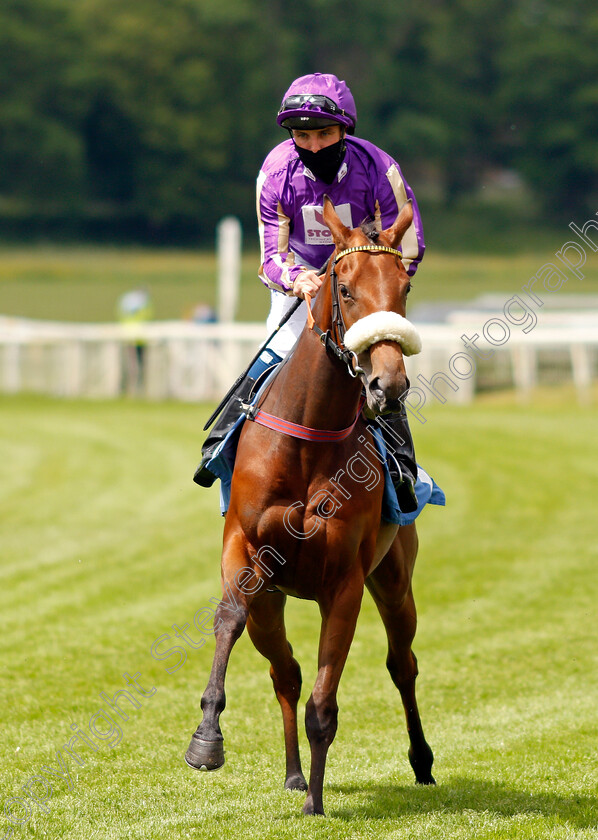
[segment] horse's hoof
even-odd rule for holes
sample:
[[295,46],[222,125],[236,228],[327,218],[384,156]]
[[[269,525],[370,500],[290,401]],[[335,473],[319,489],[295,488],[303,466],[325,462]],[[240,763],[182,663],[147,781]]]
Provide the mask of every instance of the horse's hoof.
[[428,745],[424,743],[424,747],[417,753],[412,749],[409,750],[408,755],[409,761],[416,777],[416,784],[423,785],[435,785],[436,783],[431,773],[432,764],[434,759],[432,751]]
[[287,791],[296,790],[305,791],[309,788],[303,774],[299,773],[286,779],[284,786]]
[[194,769],[206,771],[218,769],[224,765],[225,761],[223,744],[223,740],[209,741],[203,739],[194,734],[185,755],[185,760],[188,765]]
[[315,807],[311,802],[306,802],[302,810],[303,815],[308,816],[319,816],[324,817],[325,815],[323,807]]

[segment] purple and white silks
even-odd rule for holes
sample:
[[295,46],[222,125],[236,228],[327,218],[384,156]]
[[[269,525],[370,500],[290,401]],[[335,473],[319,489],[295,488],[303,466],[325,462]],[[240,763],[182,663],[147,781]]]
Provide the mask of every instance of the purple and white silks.
[[[300,161],[291,138],[273,149],[264,162],[257,181],[257,206],[261,253],[260,280],[272,290],[272,304],[268,324],[269,332],[275,327],[292,301],[288,296],[295,278],[304,270],[322,268],[333,250],[332,237],[322,217],[324,195],[329,195],[342,222],[352,229],[367,219],[374,219],[381,230],[390,227],[407,198],[413,201],[414,219],[401,244],[404,265],[409,275],[414,274],[424,254],[423,230],[420,213],[413,192],[404,179],[398,164],[390,156],[368,141],[347,135],[345,158],[333,183],[328,185],[315,177]],[[303,304],[270,345],[283,358],[293,346],[305,322],[305,308]]]

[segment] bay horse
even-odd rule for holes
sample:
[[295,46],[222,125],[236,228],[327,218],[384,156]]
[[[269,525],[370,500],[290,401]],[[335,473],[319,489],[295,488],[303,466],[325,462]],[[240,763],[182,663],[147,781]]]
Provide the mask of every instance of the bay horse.
[[[270,675],[282,712],[286,757],[285,788],[307,790],[303,814],[323,814],[323,786],[326,756],[337,730],[337,688],[353,638],[365,586],[371,593],[386,629],[388,642],[387,669],[400,693],[405,712],[410,745],[408,755],[418,784],[435,784],[431,772],[433,754],[424,736],[415,694],[417,663],[411,647],[417,625],[411,581],[418,546],[415,523],[402,527],[380,521],[384,480],[375,480],[375,465],[374,446],[361,410],[363,384],[370,416],[398,410],[408,385],[403,358],[415,329],[404,317],[409,281],[398,247],[414,216],[410,202],[404,205],[391,228],[375,234],[364,227],[351,230],[342,224],[329,197],[324,200],[323,216],[336,246],[313,307],[314,329],[305,328],[258,405],[282,426],[245,422],[240,436],[224,528],[221,570],[223,595],[214,617],[215,649],[209,681],[201,700],[203,716],[184,757],[191,768],[213,770],[224,764],[223,735],[218,721],[225,706],[225,675],[232,648],[246,626],[255,648],[270,662]],[[308,786],[302,771],[298,745],[297,710],[302,678],[285,631],[284,608],[287,595],[317,601],[321,616],[317,678],[305,710],[305,726],[312,754]],[[298,429],[323,430],[324,440],[305,440],[288,433]],[[343,334],[348,346],[352,325],[354,353],[342,348]]]

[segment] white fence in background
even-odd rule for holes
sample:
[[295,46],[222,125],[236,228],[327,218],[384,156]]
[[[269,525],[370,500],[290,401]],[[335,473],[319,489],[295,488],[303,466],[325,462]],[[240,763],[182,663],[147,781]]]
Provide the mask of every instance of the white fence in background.
[[0,391],[5,393],[32,392],[67,397],[113,398],[128,393],[156,400],[169,399],[191,401],[220,399],[265,338],[264,324],[196,324],[189,322],[150,322],[139,327],[138,334],[142,348],[142,370],[138,369],[139,358],[131,344],[131,337],[120,324],[79,324],[0,318]]
[[[147,399],[188,401],[219,400],[250,360],[265,337],[264,324],[234,323],[198,324],[187,322],[154,322],[143,325],[143,371],[136,370],[138,359],[124,330],[117,324],[70,324],[0,317],[0,393],[31,392],[65,397],[112,398],[128,393]],[[580,403],[589,403],[598,365],[598,312],[576,313],[546,312],[529,333],[512,328],[510,338],[487,359],[478,359],[475,372],[463,379],[454,378],[449,366],[454,354],[465,352],[461,336],[478,331],[493,314],[489,310],[454,312],[446,323],[417,323],[423,340],[423,353],[405,361],[412,386],[427,388],[428,403],[435,399],[468,403],[477,391],[488,388],[515,387],[525,399],[537,383],[573,380]],[[450,377],[459,385],[456,391],[446,381]]]
[[[481,327],[493,315],[486,313],[463,312],[454,314],[447,324],[417,323],[422,338],[423,350],[419,355],[406,359],[406,368],[412,387],[423,388],[429,405],[433,400],[466,403],[471,401],[478,391],[514,387],[523,401],[528,400],[537,384],[554,384],[570,381],[574,383],[579,404],[587,404],[591,401],[592,385],[598,376],[598,316],[592,325],[585,319],[567,318],[563,321],[545,320],[527,334],[515,333],[501,346],[492,347],[481,338],[478,343],[479,348],[485,352],[492,350],[492,355],[485,358],[478,357],[473,350],[467,351],[460,336],[481,333]],[[466,375],[470,369],[460,361],[455,367],[464,375],[462,379],[453,372],[450,360],[465,353],[473,359],[475,366],[470,375]],[[448,380],[453,381],[454,391]]]

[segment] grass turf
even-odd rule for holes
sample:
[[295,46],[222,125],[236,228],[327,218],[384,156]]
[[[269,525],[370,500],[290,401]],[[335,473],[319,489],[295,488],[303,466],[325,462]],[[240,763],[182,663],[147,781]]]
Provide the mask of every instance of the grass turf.
[[[151,293],[155,318],[162,320],[188,317],[197,303],[217,304],[217,264],[214,254],[185,251],[159,251],[147,249],[49,248],[38,247],[30,249],[5,247],[0,250],[0,314],[46,319],[91,322],[115,320],[118,296],[133,288],[144,287]],[[547,262],[557,263],[553,253],[563,245],[566,235],[563,231],[562,239],[554,238],[553,247],[529,253],[473,254],[443,253],[438,249],[427,254],[414,280],[410,306],[432,301],[465,301],[489,292],[507,300],[514,293],[521,293],[522,288]],[[259,321],[264,319],[269,307],[269,294],[257,278],[259,254],[245,254],[243,258],[238,319],[246,321]],[[589,253],[583,280],[565,271],[566,280],[557,294],[598,294],[598,257]],[[539,281],[536,291],[543,285]]]
[[[283,792],[284,765],[280,716],[264,662],[244,634],[233,652],[227,683],[228,705],[222,720],[228,763],[216,774],[197,773],[186,767],[182,756],[200,716],[199,703],[211,662],[213,639],[195,650],[176,639],[183,651],[159,662],[149,651],[157,638],[193,621],[193,614],[219,596],[220,519],[217,512],[217,490],[202,491],[190,482],[208,406],[65,402],[27,397],[1,399],[0,513],[3,523],[0,576],[0,627],[3,639],[1,789],[6,811],[0,818],[0,835],[13,837],[90,838],[369,838],[593,838],[598,837],[595,596],[598,580],[598,544],[595,521],[598,450],[595,410],[573,407],[568,390],[539,394],[535,406],[520,407],[508,396],[492,396],[467,407],[437,407],[414,432],[419,458],[448,493],[447,509],[429,508],[419,519],[421,546],[414,582],[420,623],[415,648],[420,662],[419,699],[427,737],[435,752],[436,788],[416,788],[406,756],[407,741],[399,698],[385,670],[385,639],[375,608],[367,594],[339,694],[339,733],[330,751],[324,788],[326,820],[300,817],[304,794]],[[128,720],[113,715],[122,735],[113,748],[96,736],[97,751],[80,744],[81,765],[61,752],[69,777],[55,757],[77,728],[90,735],[89,722],[116,741],[119,731],[97,714],[125,683],[121,674],[137,675],[140,687],[156,693],[138,697],[139,709],[122,702]],[[315,604],[288,600],[289,635],[305,675],[301,714],[315,677],[319,620]],[[309,766],[305,734],[300,732],[304,768]]]

